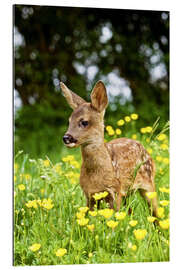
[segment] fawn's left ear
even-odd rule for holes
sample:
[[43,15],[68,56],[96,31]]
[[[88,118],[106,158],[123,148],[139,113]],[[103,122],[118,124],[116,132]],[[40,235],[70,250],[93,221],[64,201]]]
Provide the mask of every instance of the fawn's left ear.
[[105,86],[104,85],[102,81],[98,81],[95,85],[92,91],[91,96],[91,103],[92,105],[97,111],[102,112],[107,107],[108,103],[108,99]]
[[84,100],[84,99],[79,96],[69,89],[68,88],[64,83],[60,82],[60,85],[64,95],[70,107],[74,110],[79,106],[87,101]]

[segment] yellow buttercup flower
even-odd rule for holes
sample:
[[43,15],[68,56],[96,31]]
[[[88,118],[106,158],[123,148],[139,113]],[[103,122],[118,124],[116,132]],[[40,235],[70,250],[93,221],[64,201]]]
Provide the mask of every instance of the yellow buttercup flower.
[[119,126],[123,126],[125,122],[123,119],[121,119],[117,121],[117,125]]
[[111,221],[107,221],[107,226],[113,229],[118,225],[118,222],[117,221],[109,220]]
[[90,259],[93,255],[94,254],[90,252],[88,255],[88,256]]
[[128,245],[128,248],[132,250],[132,251],[136,251],[137,250],[137,246],[136,245],[132,245],[131,241]]
[[31,176],[30,174],[24,174],[25,180],[30,180]]
[[132,245],[131,249],[134,251],[138,250],[137,249],[137,246],[136,245]]
[[101,199],[102,199],[102,197],[100,193],[95,193],[93,196],[93,198],[97,201]]
[[70,182],[73,184],[77,184],[77,179],[73,178],[69,180],[71,181]]
[[169,205],[169,201],[167,200],[162,200],[161,202],[160,200],[160,205],[164,206],[168,206]]
[[56,173],[61,174],[62,173],[62,169],[60,164],[56,164],[54,167]]
[[70,160],[70,165],[73,167],[78,169],[79,167],[80,169],[80,165],[78,161],[74,160],[72,160],[71,162]]
[[152,216],[148,216],[147,219],[150,223],[153,223],[157,218]]
[[160,192],[169,193],[170,193],[170,189],[165,187],[160,187],[159,190]]
[[42,203],[42,207],[43,207],[48,210],[52,209],[54,205],[53,203],[52,205],[52,200],[50,199],[43,199]]
[[55,253],[57,257],[61,257],[65,255],[67,253],[67,249],[61,248],[59,248]]
[[135,140],[137,139],[137,135],[135,134],[133,134],[131,138]]
[[37,209],[38,205],[37,206],[37,201],[35,200],[31,200],[33,201],[28,201],[25,205],[27,206],[25,207]]
[[167,150],[168,149],[168,145],[164,143],[160,145],[160,148],[163,150]]
[[140,129],[140,132],[143,134],[147,133],[146,132],[146,127],[145,129],[144,127]]
[[169,158],[163,158],[162,162],[167,165],[169,164]]
[[79,210],[81,213],[86,213],[88,211],[89,207],[80,207]]
[[162,176],[164,173],[164,172],[162,168],[159,168],[159,172]]
[[41,244],[37,243],[36,243],[29,247],[30,250],[34,252],[39,250],[41,246]]
[[108,193],[109,192],[105,191],[101,193],[102,197],[103,198],[107,197]]
[[[72,184],[77,184],[79,182],[79,174],[75,173],[74,174],[70,179],[69,177],[69,179]],[[77,174],[78,176],[76,176]]]
[[113,129],[112,126],[108,125],[107,127],[106,125],[106,131],[112,130]]
[[108,192],[106,191],[102,192],[96,193],[92,196],[95,200],[99,200],[106,197],[108,194]]
[[92,225],[87,225],[88,230],[93,231],[95,227],[94,224],[90,224]]
[[16,182],[17,178],[15,174],[14,177],[14,182]]
[[96,216],[97,215],[97,211],[89,211],[89,214],[92,216]]
[[65,175],[67,178],[71,178],[74,177],[74,172],[72,171],[68,171],[70,172],[65,173]]
[[116,130],[116,135],[118,135],[122,134],[122,132],[118,127]]
[[138,114],[133,113],[132,115],[131,113],[131,119],[136,120],[138,119]]
[[80,226],[84,226],[88,224],[89,220],[88,218],[80,218],[82,219],[78,219],[77,222]]
[[63,162],[67,162],[68,161],[66,157],[63,157],[62,160]]
[[169,229],[169,219],[164,220],[160,221],[159,220],[159,224],[162,229]]
[[159,162],[161,162],[163,158],[160,156],[156,156],[156,160]]
[[99,214],[106,218],[110,218],[111,217],[113,213],[113,209],[112,209],[106,208],[108,209],[103,209],[98,211]]
[[145,229],[136,229],[138,230],[134,230],[133,232],[137,240],[141,240],[144,239],[147,233],[147,230]]
[[157,215],[159,218],[163,218],[164,216],[164,208],[160,207],[157,209]]
[[84,218],[85,217],[85,213],[83,212],[77,212],[76,215],[77,218],[80,219]]
[[132,220],[129,222],[130,226],[134,227],[135,226],[139,223],[138,222],[137,220]]
[[116,219],[119,220],[123,220],[126,216],[126,212],[116,212],[115,215]]
[[109,136],[113,136],[115,133],[116,132],[112,129],[113,130],[109,130],[108,133]]
[[44,160],[43,163],[45,167],[49,167],[50,163],[48,159],[46,160]]
[[67,156],[62,158],[62,161],[65,162],[69,162],[75,160],[73,155],[67,155]]
[[150,199],[152,199],[156,197],[157,197],[157,193],[155,192],[146,192],[146,196]]
[[18,188],[20,191],[24,191],[25,189],[25,185],[24,184],[20,184],[19,186],[18,184]]
[[126,122],[130,122],[131,120],[132,119],[128,116],[125,116],[124,118]]
[[[152,127],[150,126],[146,126],[148,127],[144,127],[140,129],[140,132],[144,134],[147,133],[151,133],[152,131]],[[149,143],[149,140],[148,141]]]
[[163,133],[159,135],[158,134],[157,140],[161,141],[165,140],[167,136],[165,135],[167,134],[163,134]]
[[149,154],[152,154],[153,151],[152,148],[148,148],[147,151]]
[[[78,183],[80,175],[79,173],[76,173],[72,171],[68,171],[70,172],[65,173],[65,175],[68,179],[68,181],[69,179],[71,183],[74,184]],[[78,168],[80,166],[78,162]],[[73,167],[75,167],[74,164]]]
[[146,132],[149,133],[153,132],[152,131],[152,127],[151,126],[147,126],[146,128]]

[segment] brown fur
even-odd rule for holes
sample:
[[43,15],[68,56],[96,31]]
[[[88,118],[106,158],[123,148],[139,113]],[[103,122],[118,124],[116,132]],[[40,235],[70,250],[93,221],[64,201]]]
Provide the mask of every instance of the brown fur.
[[[69,144],[68,147],[74,147],[81,146],[82,158],[82,163],[80,179],[80,184],[87,199],[87,205],[92,209],[95,202],[92,196],[94,193],[106,191],[110,194],[108,196],[105,200],[109,202],[110,207],[114,209],[114,201],[116,204],[116,209],[119,210],[121,202],[122,196],[126,196],[128,191],[140,189],[143,196],[147,191],[155,191],[154,177],[155,173],[155,168],[153,160],[141,144],[137,141],[125,138],[116,139],[104,144],[104,125],[103,121],[105,109],[108,103],[107,96],[104,84],[100,80],[94,87],[91,96],[91,103],[86,102],[71,91],[63,84],[60,85],[69,104],[72,108],[74,110],[69,120],[69,127],[67,133],[77,140],[77,144]],[[156,215],[157,209],[157,200],[155,197],[152,201],[153,210]],[[88,121],[88,126],[84,128],[79,126],[81,119]]]

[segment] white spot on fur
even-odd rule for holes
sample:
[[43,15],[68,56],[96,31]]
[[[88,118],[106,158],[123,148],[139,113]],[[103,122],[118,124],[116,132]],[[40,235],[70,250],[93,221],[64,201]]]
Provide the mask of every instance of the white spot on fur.
[[113,159],[112,162],[112,164],[115,168],[116,163]]

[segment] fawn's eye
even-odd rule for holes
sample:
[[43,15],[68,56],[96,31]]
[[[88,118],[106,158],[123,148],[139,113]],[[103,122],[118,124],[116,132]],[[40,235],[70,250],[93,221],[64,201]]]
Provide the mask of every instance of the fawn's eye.
[[89,122],[84,120],[80,120],[80,126],[84,127],[88,126]]

